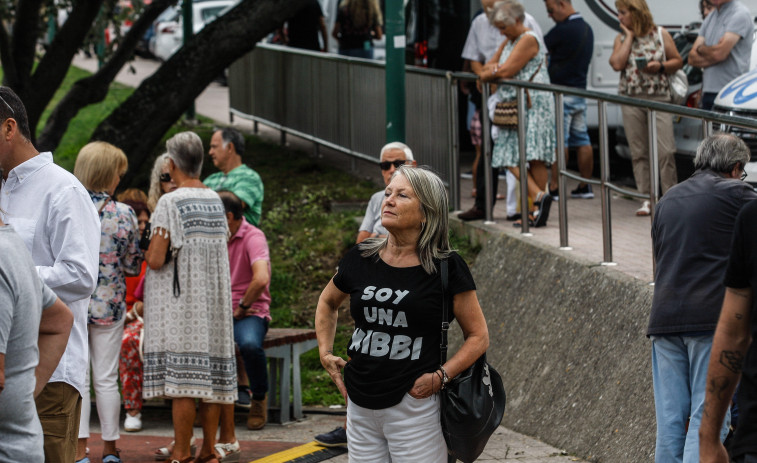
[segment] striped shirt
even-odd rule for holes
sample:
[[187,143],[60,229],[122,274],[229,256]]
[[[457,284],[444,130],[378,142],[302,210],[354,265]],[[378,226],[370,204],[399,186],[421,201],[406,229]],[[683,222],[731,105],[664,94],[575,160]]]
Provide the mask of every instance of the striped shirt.
[[220,171],[211,175],[204,180],[204,184],[215,191],[226,190],[232,192],[246,205],[243,214],[246,220],[253,225],[258,226],[261,216],[264,193],[264,188],[263,183],[258,173],[244,164],[232,169],[227,175]]

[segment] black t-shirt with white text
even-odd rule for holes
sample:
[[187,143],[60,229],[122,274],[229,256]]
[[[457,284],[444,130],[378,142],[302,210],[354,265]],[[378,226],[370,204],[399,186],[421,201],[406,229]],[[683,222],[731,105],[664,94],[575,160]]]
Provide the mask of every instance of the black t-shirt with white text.
[[[333,281],[338,290],[350,294],[350,310],[355,323],[355,329],[348,346],[349,360],[344,370],[345,382],[350,399],[359,406],[375,410],[387,408],[398,404],[421,374],[438,370],[440,359],[440,338],[442,311],[442,289],[439,271],[430,275],[420,266],[401,268],[390,266],[376,257],[363,258],[357,245],[341,261]],[[457,294],[475,289],[474,281],[466,264],[457,253],[449,255],[449,298]],[[450,320],[454,318],[451,303],[448,308]]]
[[[731,458],[746,454],[757,454],[757,297],[753,297],[750,315],[752,341],[745,357],[742,371],[741,382],[737,396],[737,401],[739,409],[739,419],[731,448]],[[742,208],[736,220],[730,257],[724,282],[726,287],[737,288],[747,288],[751,287],[753,294],[757,294],[757,201],[752,201]]]

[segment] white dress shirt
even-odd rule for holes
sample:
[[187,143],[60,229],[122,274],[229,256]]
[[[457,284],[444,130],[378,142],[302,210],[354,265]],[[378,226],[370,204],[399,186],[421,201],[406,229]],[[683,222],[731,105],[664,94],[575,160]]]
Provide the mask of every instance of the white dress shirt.
[[[485,63],[493,57],[499,46],[506,38],[496,27],[490,24],[486,15],[482,13],[475,17],[471,24],[467,38],[461,55],[463,59]],[[525,12],[524,26],[535,32],[539,41],[540,47],[544,47],[543,35],[541,29],[533,16]]]
[[73,312],[74,321],[68,344],[57,368],[49,382],[65,382],[75,387],[81,394],[84,389],[86,368],[88,364],[87,320],[89,299],[97,284],[99,264],[100,224],[98,214],[86,189],[72,174],[53,163],[52,153],[44,152],[19,165],[10,171],[0,190],[0,216],[5,223],[11,224],[28,248],[41,278]]

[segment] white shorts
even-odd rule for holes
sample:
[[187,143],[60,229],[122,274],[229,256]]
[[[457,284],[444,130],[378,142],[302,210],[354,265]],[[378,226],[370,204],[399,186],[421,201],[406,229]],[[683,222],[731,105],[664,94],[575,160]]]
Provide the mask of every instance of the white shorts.
[[403,463],[411,462],[434,463],[447,463],[447,448],[442,433],[439,415],[439,401],[436,396],[426,399],[415,399],[406,393],[401,402],[394,406],[385,409],[373,410],[360,407],[349,400],[347,410],[347,436],[350,462],[369,463],[386,463],[390,462]]

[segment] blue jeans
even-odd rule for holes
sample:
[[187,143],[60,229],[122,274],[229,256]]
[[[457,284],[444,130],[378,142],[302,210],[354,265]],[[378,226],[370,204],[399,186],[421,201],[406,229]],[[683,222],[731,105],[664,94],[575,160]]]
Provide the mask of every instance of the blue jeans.
[[[659,463],[681,462],[692,463],[699,463],[699,443],[698,436],[705,395],[707,370],[713,338],[713,334],[699,336],[651,336],[652,344],[652,360],[654,391],[657,427],[655,461]],[[727,437],[730,421],[730,411],[726,416],[721,432],[721,442]],[[688,432],[684,429],[689,418]]]
[[374,51],[373,47],[367,48],[342,48],[340,47],[338,51],[340,55],[359,58],[370,59],[374,59]]
[[564,125],[565,147],[578,147],[591,145],[586,122],[586,101],[584,98],[566,95],[563,100],[564,112]]
[[268,390],[268,379],[266,359],[265,353],[263,347],[263,341],[268,330],[269,320],[255,316],[249,316],[240,320],[234,320],[234,339],[239,348],[250,383],[250,387],[254,396],[259,397],[265,395]]

